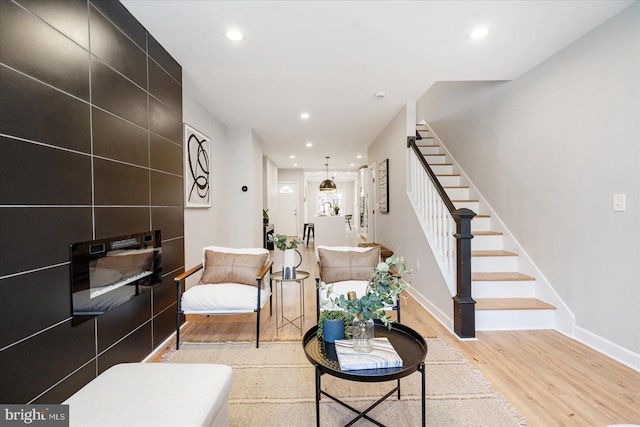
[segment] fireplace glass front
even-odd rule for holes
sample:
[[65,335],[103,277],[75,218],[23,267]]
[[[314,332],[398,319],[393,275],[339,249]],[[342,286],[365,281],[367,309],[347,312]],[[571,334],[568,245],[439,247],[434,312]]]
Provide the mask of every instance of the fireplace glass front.
[[117,307],[148,290],[162,281],[161,249],[161,237],[160,230],[151,231],[105,239],[70,244],[71,260],[71,284],[73,325],[76,325]]

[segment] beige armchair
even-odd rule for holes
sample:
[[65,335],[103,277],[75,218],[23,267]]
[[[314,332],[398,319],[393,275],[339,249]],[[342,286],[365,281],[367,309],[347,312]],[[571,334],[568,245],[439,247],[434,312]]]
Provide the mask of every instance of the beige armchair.
[[[268,299],[270,304],[270,316],[272,312],[272,296],[270,280],[272,261],[268,250],[260,248],[239,249],[213,246],[203,248],[203,263],[185,272],[174,279],[177,284],[176,347],[179,348],[181,314],[217,315],[256,312],[256,347],[259,347],[260,315],[262,309]],[[202,270],[199,282],[187,289],[186,279]]]
[[[317,286],[320,281],[332,285],[332,293],[328,294],[329,290],[323,290],[316,286],[317,318],[322,310],[336,309],[330,299],[335,298],[342,294],[346,295],[350,291],[355,291],[358,299],[366,293],[369,280],[374,272],[374,268],[380,261],[380,246],[366,247],[350,247],[318,246],[316,250],[319,275],[316,279]],[[400,306],[399,299],[396,299],[395,304],[386,306],[385,309],[395,310],[397,314],[397,321],[400,322]]]

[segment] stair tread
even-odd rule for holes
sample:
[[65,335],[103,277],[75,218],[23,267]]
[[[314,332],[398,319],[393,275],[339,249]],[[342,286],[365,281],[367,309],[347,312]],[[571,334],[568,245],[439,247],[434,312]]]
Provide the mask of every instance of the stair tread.
[[444,189],[467,189],[470,187],[466,186],[443,186]]
[[462,200],[450,200],[455,203],[456,202],[479,202],[479,200],[473,200],[466,199]]
[[433,154],[424,154],[422,155],[426,157],[431,156],[446,156],[446,154],[435,153]]
[[502,232],[490,231],[472,231],[472,235],[477,236],[486,236],[499,235],[503,235],[503,233]]
[[436,177],[460,177],[460,175],[458,174],[436,174]]
[[472,281],[526,281],[535,280],[535,278],[518,272],[472,272]]
[[484,214],[478,214],[474,217],[477,218],[490,218],[490,215]]
[[533,298],[477,298],[475,306],[475,310],[538,310],[543,309],[550,310],[554,310],[556,307],[546,302]]
[[518,256],[518,254],[513,252],[501,250],[478,250],[476,251],[472,251],[472,257],[495,257],[514,256]]

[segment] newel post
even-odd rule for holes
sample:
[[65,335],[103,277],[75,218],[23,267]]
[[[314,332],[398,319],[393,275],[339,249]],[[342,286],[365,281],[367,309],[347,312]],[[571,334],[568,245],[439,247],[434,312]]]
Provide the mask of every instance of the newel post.
[[453,297],[454,305],[454,332],[461,338],[475,338],[475,302],[471,295],[471,240],[473,236],[471,233],[471,220],[477,215],[472,211],[464,207],[453,212],[452,215],[456,222],[456,233],[454,236],[456,239],[457,261],[456,273],[457,283],[457,295]]

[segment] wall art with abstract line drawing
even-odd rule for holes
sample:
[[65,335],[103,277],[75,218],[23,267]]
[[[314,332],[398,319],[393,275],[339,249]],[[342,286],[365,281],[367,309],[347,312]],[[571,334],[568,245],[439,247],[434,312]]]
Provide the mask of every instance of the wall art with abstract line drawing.
[[185,166],[184,173],[186,207],[203,208],[211,207],[210,172],[211,159],[210,154],[210,139],[205,135],[185,123],[184,131]]

